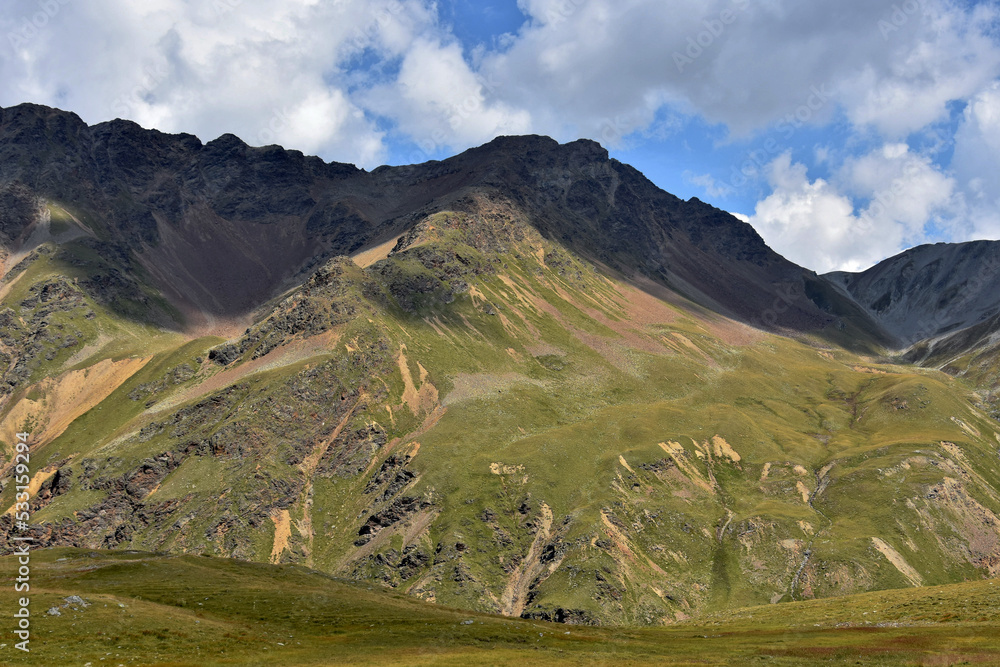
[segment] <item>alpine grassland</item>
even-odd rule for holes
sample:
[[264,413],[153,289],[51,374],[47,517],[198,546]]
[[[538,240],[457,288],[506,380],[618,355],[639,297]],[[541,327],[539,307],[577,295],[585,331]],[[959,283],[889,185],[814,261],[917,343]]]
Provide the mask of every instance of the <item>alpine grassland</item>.
[[[20,359],[6,379],[0,424],[5,473],[11,468],[14,432],[32,432],[32,536],[45,548],[32,555],[33,653],[7,655],[8,663],[209,665],[244,664],[849,664],[896,665],[1000,662],[994,577],[1000,574],[1000,435],[975,381],[907,362],[856,327],[857,346],[844,346],[844,329],[766,332],[711,311],[648,281],[627,276],[542,235],[513,209],[483,213],[444,211],[425,216],[377,261],[330,260],[229,331],[195,336],[142,273],[118,273],[80,237],[41,244],[4,277],[0,293],[0,353]],[[0,492],[3,511],[14,505],[14,484]]]
[[[422,602],[405,595],[293,565],[264,565],[200,556],[176,556],[128,551],[113,552],[58,548],[33,554],[31,653],[6,650],[5,665],[53,665],[103,664],[217,667],[228,665],[606,665],[722,665],[745,664],[790,665],[903,665],[996,664],[1000,659],[1000,642],[995,631],[1000,605],[997,580],[881,592],[734,610],[664,627],[589,627],[488,615]],[[11,590],[2,590],[0,602],[14,604]],[[4,556],[2,568],[9,570],[16,559]]]

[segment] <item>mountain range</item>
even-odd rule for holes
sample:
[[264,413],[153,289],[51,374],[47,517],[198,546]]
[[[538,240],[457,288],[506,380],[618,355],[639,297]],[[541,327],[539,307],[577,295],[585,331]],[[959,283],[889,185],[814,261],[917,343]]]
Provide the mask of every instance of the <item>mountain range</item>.
[[[252,148],[231,134],[206,143],[191,135],[169,135],[120,120],[89,126],[72,113],[34,105],[0,109],[0,419],[2,510],[14,507],[14,433],[32,432],[32,534],[42,546],[201,554],[251,561],[300,564],[452,607],[577,624],[661,624],[751,605],[1000,576],[1000,241],[920,246],[860,273],[817,274],[772,252],[751,226],[703,202],[675,198],[589,140],[563,144],[540,136],[504,137],[446,160],[368,171],[272,146]],[[10,510],[0,520],[5,536],[15,528]]]

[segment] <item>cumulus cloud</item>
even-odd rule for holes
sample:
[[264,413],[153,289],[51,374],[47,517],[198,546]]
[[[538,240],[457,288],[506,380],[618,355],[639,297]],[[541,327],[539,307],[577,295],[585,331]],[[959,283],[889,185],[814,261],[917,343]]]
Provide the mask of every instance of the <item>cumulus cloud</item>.
[[[1000,72],[1000,53],[990,35],[996,12],[982,6],[970,11],[942,0],[908,0],[892,6],[860,0],[806,3],[778,0],[764,3],[736,0],[521,0],[521,8],[532,18],[509,49],[484,58],[484,70],[520,83],[510,98],[526,108],[542,107],[546,113],[534,113],[537,121],[548,133],[574,132],[598,138],[604,126],[624,116],[630,120],[625,129],[635,131],[651,122],[655,110],[668,105],[726,125],[735,135],[743,135],[804,113],[810,123],[829,121],[839,104],[853,121],[897,137],[939,119],[946,111],[948,102],[968,96]],[[820,100],[810,99],[818,88],[828,92]]]
[[861,270],[918,242],[930,223],[947,224],[949,215],[954,209],[954,180],[937,170],[927,158],[914,154],[904,144],[890,144],[845,164],[835,184],[823,179],[810,180],[805,165],[792,162],[790,153],[783,154],[768,166],[768,181],[774,192],[758,204],[749,221],[777,252],[796,262],[820,272],[835,270]]
[[[842,268],[857,269],[864,260],[856,258],[856,249],[859,244],[859,232],[863,231],[854,213],[853,203],[822,178],[810,182],[805,164],[792,163],[790,153],[784,153],[768,167],[768,178],[774,192],[759,203],[749,221],[777,252],[800,264],[821,272]],[[873,261],[883,257],[880,251],[869,247],[865,251]],[[901,239],[888,239],[889,250],[895,249]]]
[[963,231],[965,236],[973,238],[1000,238],[1000,83],[995,82],[974,97],[964,112],[962,121],[955,137],[955,149],[952,165],[959,180],[963,185],[962,193],[966,225]]
[[456,42],[444,43],[419,37],[411,46],[403,58],[397,79],[377,87],[364,96],[366,108],[374,115],[388,116],[395,121],[399,130],[413,139],[425,154],[431,155],[443,147],[454,149],[484,143],[501,134],[523,134],[531,130],[531,115],[496,99],[495,83],[478,77],[464,58],[461,45]]
[[[368,52],[388,59],[399,57],[413,45],[416,36],[434,28],[436,18],[431,5],[414,0],[341,0],[337,2],[241,0],[127,2],[123,0],[95,0],[87,2],[12,0],[0,22],[0,33],[9,37],[0,47],[0,75],[7,84],[0,103],[39,102],[74,110],[90,123],[122,116],[165,131],[188,131],[209,139],[230,131],[252,144],[276,143],[372,167],[385,157],[384,134],[351,96],[350,60]],[[28,31],[43,4],[55,7],[44,26]]]
[[[969,98],[1000,73],[1000,52],[989,33],[997,12],[986,5],[968,9],[943,0],[908,0],[888,7],[862,0],[816,2],[721,0],[516,0],[528,19],[517,33],[470,54],[446,31],[431,0],[212,0],[160,0],[138,3],[121,0],[10,0],[0,27],[10,38],[1,47],[4,104],[27,99],[71,107],[93,121],[123,114],[149,125],[213,134],[229,129],[252,139],[263,132],[279,141],[311,140],[301,146],[371,162],[384,142],[379,118],[389,118],[405,139],[456,148],[507,132],[536,131],[569,140],[585,136],[618,146],[626,136],[648,130],[664,110],[702,116],[742,136],[788,118],[823,124],[841,107],[852,121],[898,138],[942,117],[949,102]],[[320,99],[338,119],[274,131],[275,116],[313,120]],[[41,6],[55,7],[36,29],[30,24]],[[16,38],[26,24],[34,34]]]
[[847,188],[870,201],[862,216],[877,230],[897,225],[906,239],[918,239],[928,224],[935,223],[942,227],[953,223],[949,217],[954,211],[957,203],[953,196],[955,192],[955,181],[932,164],[929,158],[914,153],[904,144],[887,144],[880,149],[858,158],[849,159],[842,169],[841,176]]
[[988,84],[1000,71],[1000,49],[989,35],[998,15],[994,8],[981,5],[970,12],[961,11],[950,5],[940,5],[927,1],[909,0],[896,5],[879,22],[879,31],[885,43],[885,58],[867,64],[854,75],[847,77],[841,87],[843,103],[851,120],[858,125],[872,125],[888,137],[903,137],[948,116],[948,103],[966,99]]

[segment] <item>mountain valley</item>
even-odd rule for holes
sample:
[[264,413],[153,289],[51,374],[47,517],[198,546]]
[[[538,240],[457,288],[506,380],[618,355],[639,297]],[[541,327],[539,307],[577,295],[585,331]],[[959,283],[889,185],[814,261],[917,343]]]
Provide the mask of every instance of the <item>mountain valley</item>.
[[545,137],[504,137],[445,161],[367,171],[271,146],[253,149],[229,134],[206,144],[189,135],[165,135],[122,120],[89,127],[71,113],[26,105],[0,110],[0,362],[1,532],[12,534],[14,434],[32,433],[31,535],[46,548],[207,556],[308,568],[452,608],[538,621],[594,626],[682,624],[754,606],[1000,578],[1000,242],[919,247],[859,274],[818,275],[779,256],[745,223],[696,199],[678,200],[589,140],[561,145]]

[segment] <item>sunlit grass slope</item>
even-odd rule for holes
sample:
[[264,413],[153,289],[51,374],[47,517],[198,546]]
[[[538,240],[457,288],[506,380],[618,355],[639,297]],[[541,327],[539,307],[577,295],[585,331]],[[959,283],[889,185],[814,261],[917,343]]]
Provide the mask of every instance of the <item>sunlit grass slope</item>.
[[[3,298],[9,341],[46,316],[69,332],[38,339],[31,364],[0,409],[0,428],[9,454],[14,430],[28,425],[37,434],[34,533],[45,545],[148,550],[298,564],[451,607],[581,625],[667,625],[734,608],[982,579],[1000,574],[1000,432],[971,389],[942,373],[860,356],[827,343],[764,333],[714,314],[647,284],[645,290],[608,275],[535,232],[514,210],[483,205],[482,214],[439,213],[420,222],[389,257],[363,270],[344,257],[321,267],[302,287],[282,296],[244,333],[228,341],[167,333],[93,300],[64,264],[40,253]],[[13,484],[0,493],[0,512],[13,504]]]

